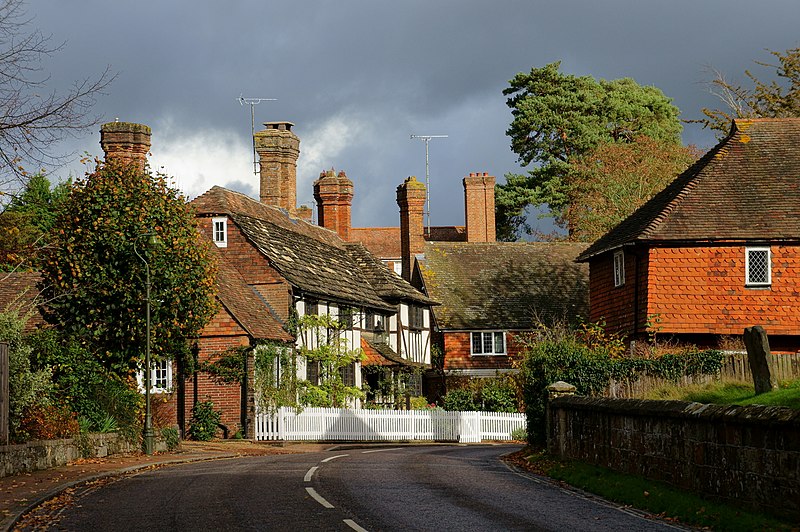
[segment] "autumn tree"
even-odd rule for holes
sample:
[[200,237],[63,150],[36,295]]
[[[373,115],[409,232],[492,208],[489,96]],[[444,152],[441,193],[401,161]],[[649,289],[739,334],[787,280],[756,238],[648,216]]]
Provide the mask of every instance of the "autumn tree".
[[0,127],[0,192],[13,195],[23,187],[29,176],[25,168],[53,167],[63,162],[64,156],[52,151],[57,142],[83,132],[97,124],[99,120],[90,113],[95,100],[114,79],[108,68],[98,76],[77,80],[68,90],[57,92],[49,87],[50,78],[41,66],[45,60],[61,50],[62,45],[53,43],[50,37],[31,27],[31,20],[25,12],[22,0],[1,0],[0,5],[0,108],[3,112]]
[[581,77],[560,73],[560,63],[556,62],[515,76],[504,91],[513,119],[507,133],[511,139],[511,148],[519,157],[519,163],[531,169],[525,174],[507,174],[506,183],[497,186],[497,220],[499,239],[513,240],[525,227],[526,209],[529,205],[547,207],[559,224],[573,234],[574,228],[570,227],[567,212],[575,198],[571,192],[574,163],[603,143],[632,143],[643,136],[665,143],[679,144],[682,127],[678,117],[679,111],[658,88],[639,85],[629,77],[608,81],[585,76]]
[[112,160],[98,166],[95,172],[71,185],[70,195],[62,204],[50,235],[51,244],[44,257],[42,270],[44,289],[51,311],[48,318],[59,326],[67,335],[77,339],[93,353],[107,369],[118,375],[124,375],[137,367],[145,345],[145,304],[146,260],[150,267],[153,356],[176,358],[181,362],[188,362],[188,341],[196,336],[214,313],[214,270],[209,250],[200,239],[191,209],[179,192],[168,186],[165,176],[153,174],[136,166]]
[[572,229],[571,237],[578,241],[593,241],[600,237],[641,206],[698,158],[700,154],[697,149],[669,141],[657,140],[642,135],[631,142],[604,142],[573,162],[571,170],[571,186],[568,193],[569,205],[564,212],[564,224]]
[[745,70],[745,74],[752,86],[748,87],[728,81],[721,72],[714,71],[714,79],[709,82],[711,92],[723,102],[724,109],[701,109],[706,118],[692,121],[718,131],[722,136],[729,132],[732,120],[738,118],[774,117],[775,118],[800,117],[800,48],[793,48],[783,52],[767,50],[776,62],[767,62],[755,61],[756,65],[775,70],[774,79],[762,79],[749,70]]

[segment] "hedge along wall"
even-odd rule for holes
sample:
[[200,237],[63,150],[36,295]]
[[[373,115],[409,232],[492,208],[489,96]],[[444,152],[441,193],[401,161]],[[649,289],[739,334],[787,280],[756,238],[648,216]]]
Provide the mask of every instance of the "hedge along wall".
[[548,422],[548,449],[553,454],[664,482],[712,498],[787,517],[800,518],[800,411],[782,407],[710,405],[687,402],[597,398],[568,396],[554,399],[549,403]]

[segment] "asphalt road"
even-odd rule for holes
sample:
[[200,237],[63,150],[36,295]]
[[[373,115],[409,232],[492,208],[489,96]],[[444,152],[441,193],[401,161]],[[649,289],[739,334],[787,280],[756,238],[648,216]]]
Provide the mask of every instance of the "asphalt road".
[[462,531],[503,530],[626,530],[668,530],[672,527],[559,488],[536,477],[511,471],[498,457],[519,448],[515,446],[465,446],[410,446],[376,449],[353,449],[330,452],[241,458],[168,467],[89,486],[73,494],[64,504],[42,509],[35,523],[53,530],[185,530],[190,531],[213,530],[457,530]]

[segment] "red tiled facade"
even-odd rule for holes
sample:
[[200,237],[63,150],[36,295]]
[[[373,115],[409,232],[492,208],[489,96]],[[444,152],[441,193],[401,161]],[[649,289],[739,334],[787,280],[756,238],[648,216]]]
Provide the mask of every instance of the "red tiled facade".
[[519,357],[522,347],[514,332],[505,332],[507,354],[495,356],[485,355],[471,355],[471,332],[442,332],[445,357],[444,371],[463,370],[496,370],[511,369],[513,360]]
[[[614,288],[613,259],[610,253],[590,262],[590,291],[591,321],[604,321],[609,331],[632,337],[647,334],[649,321],[652,329],[661,334],[695,338],[741,335],[746,327],[761,325],[772,336],[793,336],[800,330],[800,315],[796,310],[797,299],[800,294],[800,245],[771,245],[771,285],[766,287],[748,287],[745,282],[746,270],[745,262],[746,246],[739,244],[721,244],[712,246],[652,247],[640,253],[625,252],[625,285]],[[800,349],[800,341],[796,341],[797,346],[783,345],[790,350]],[[636,280],[637,262],[639,274]]]

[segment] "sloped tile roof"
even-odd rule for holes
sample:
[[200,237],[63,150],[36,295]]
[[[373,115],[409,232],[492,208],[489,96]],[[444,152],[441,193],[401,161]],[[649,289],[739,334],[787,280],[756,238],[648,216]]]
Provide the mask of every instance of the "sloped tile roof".
[[361,346],[367,359],[362,362],[362,366],[390,366],[397,367],[402,366],[427,368],[429,365],[404,359],[393,350],[387,343],[374,341],[368,339],[363,336],[361,338]]
[[577,260],[584,261],[594,256],[630,243],[679,241],[700,242],[715,240],[739,241],[768,240],[800,240],[800,118],[780,119],[736,119],[728,136],[644,205],[591,245]]
[[432,308],[439,330],[476,330],[483,329],[522,330],[531,329],[537,319],[545,323],[558,319],[572,319],[576,316],[586,316],[588,312],[588,266],[574,263],[575,258],[585,249],[586,244],[529,242],[525,243],[496,243],[426,243],[424,260],[419,262],[425,289],[429,296],[440,302],[441,306]]
[[192,202],[199,215],[227,214],[253,244],[270,262],[275,269],[296,288],[310,295],[354,305],[363,305],[377,309],[395,310],[383,300],[369,282],[359,266],[353,259],[344,243],[335,232],[310,224],[298,218],[290,217],[284,210],[264,205],[242,194],[230,191],[220,187],[215,187]]
[[383,264],[379,259],[369,252],[365,246],[359,242],[345,244],[347,249],[354,261],[358,264],[368,281],[382,298],[388,301],[397,301],[401,300],[412,301],[423,304],[436,304],[436,302],[426,296]]
[[24,330],[28,331],[45,324],[41,311],[39,296],[40,290],[38,285],[42,279],[39,272],[0,272],[0,311],[13,310],[18,311],[21,317],[30,313],[30,318],[26,323]]
[[[362,242],[370,252],[382,259],[401,258],[401,252],[400,227],[382,227],[380,228],[351,228],[350,233],[351,242]],[[425,236],[425,241],[466,242],[466,230],[464,226],[431,226],[431,236]]]
[[218,260],[217,284],[218,288],[217,296],[220,302],[240,325],[255,339],[260,339],[290,342],[294,340],[293,336],[287,332],[268,304],[258,293],[255,289],[247,284],[241,274],[226,261]]

